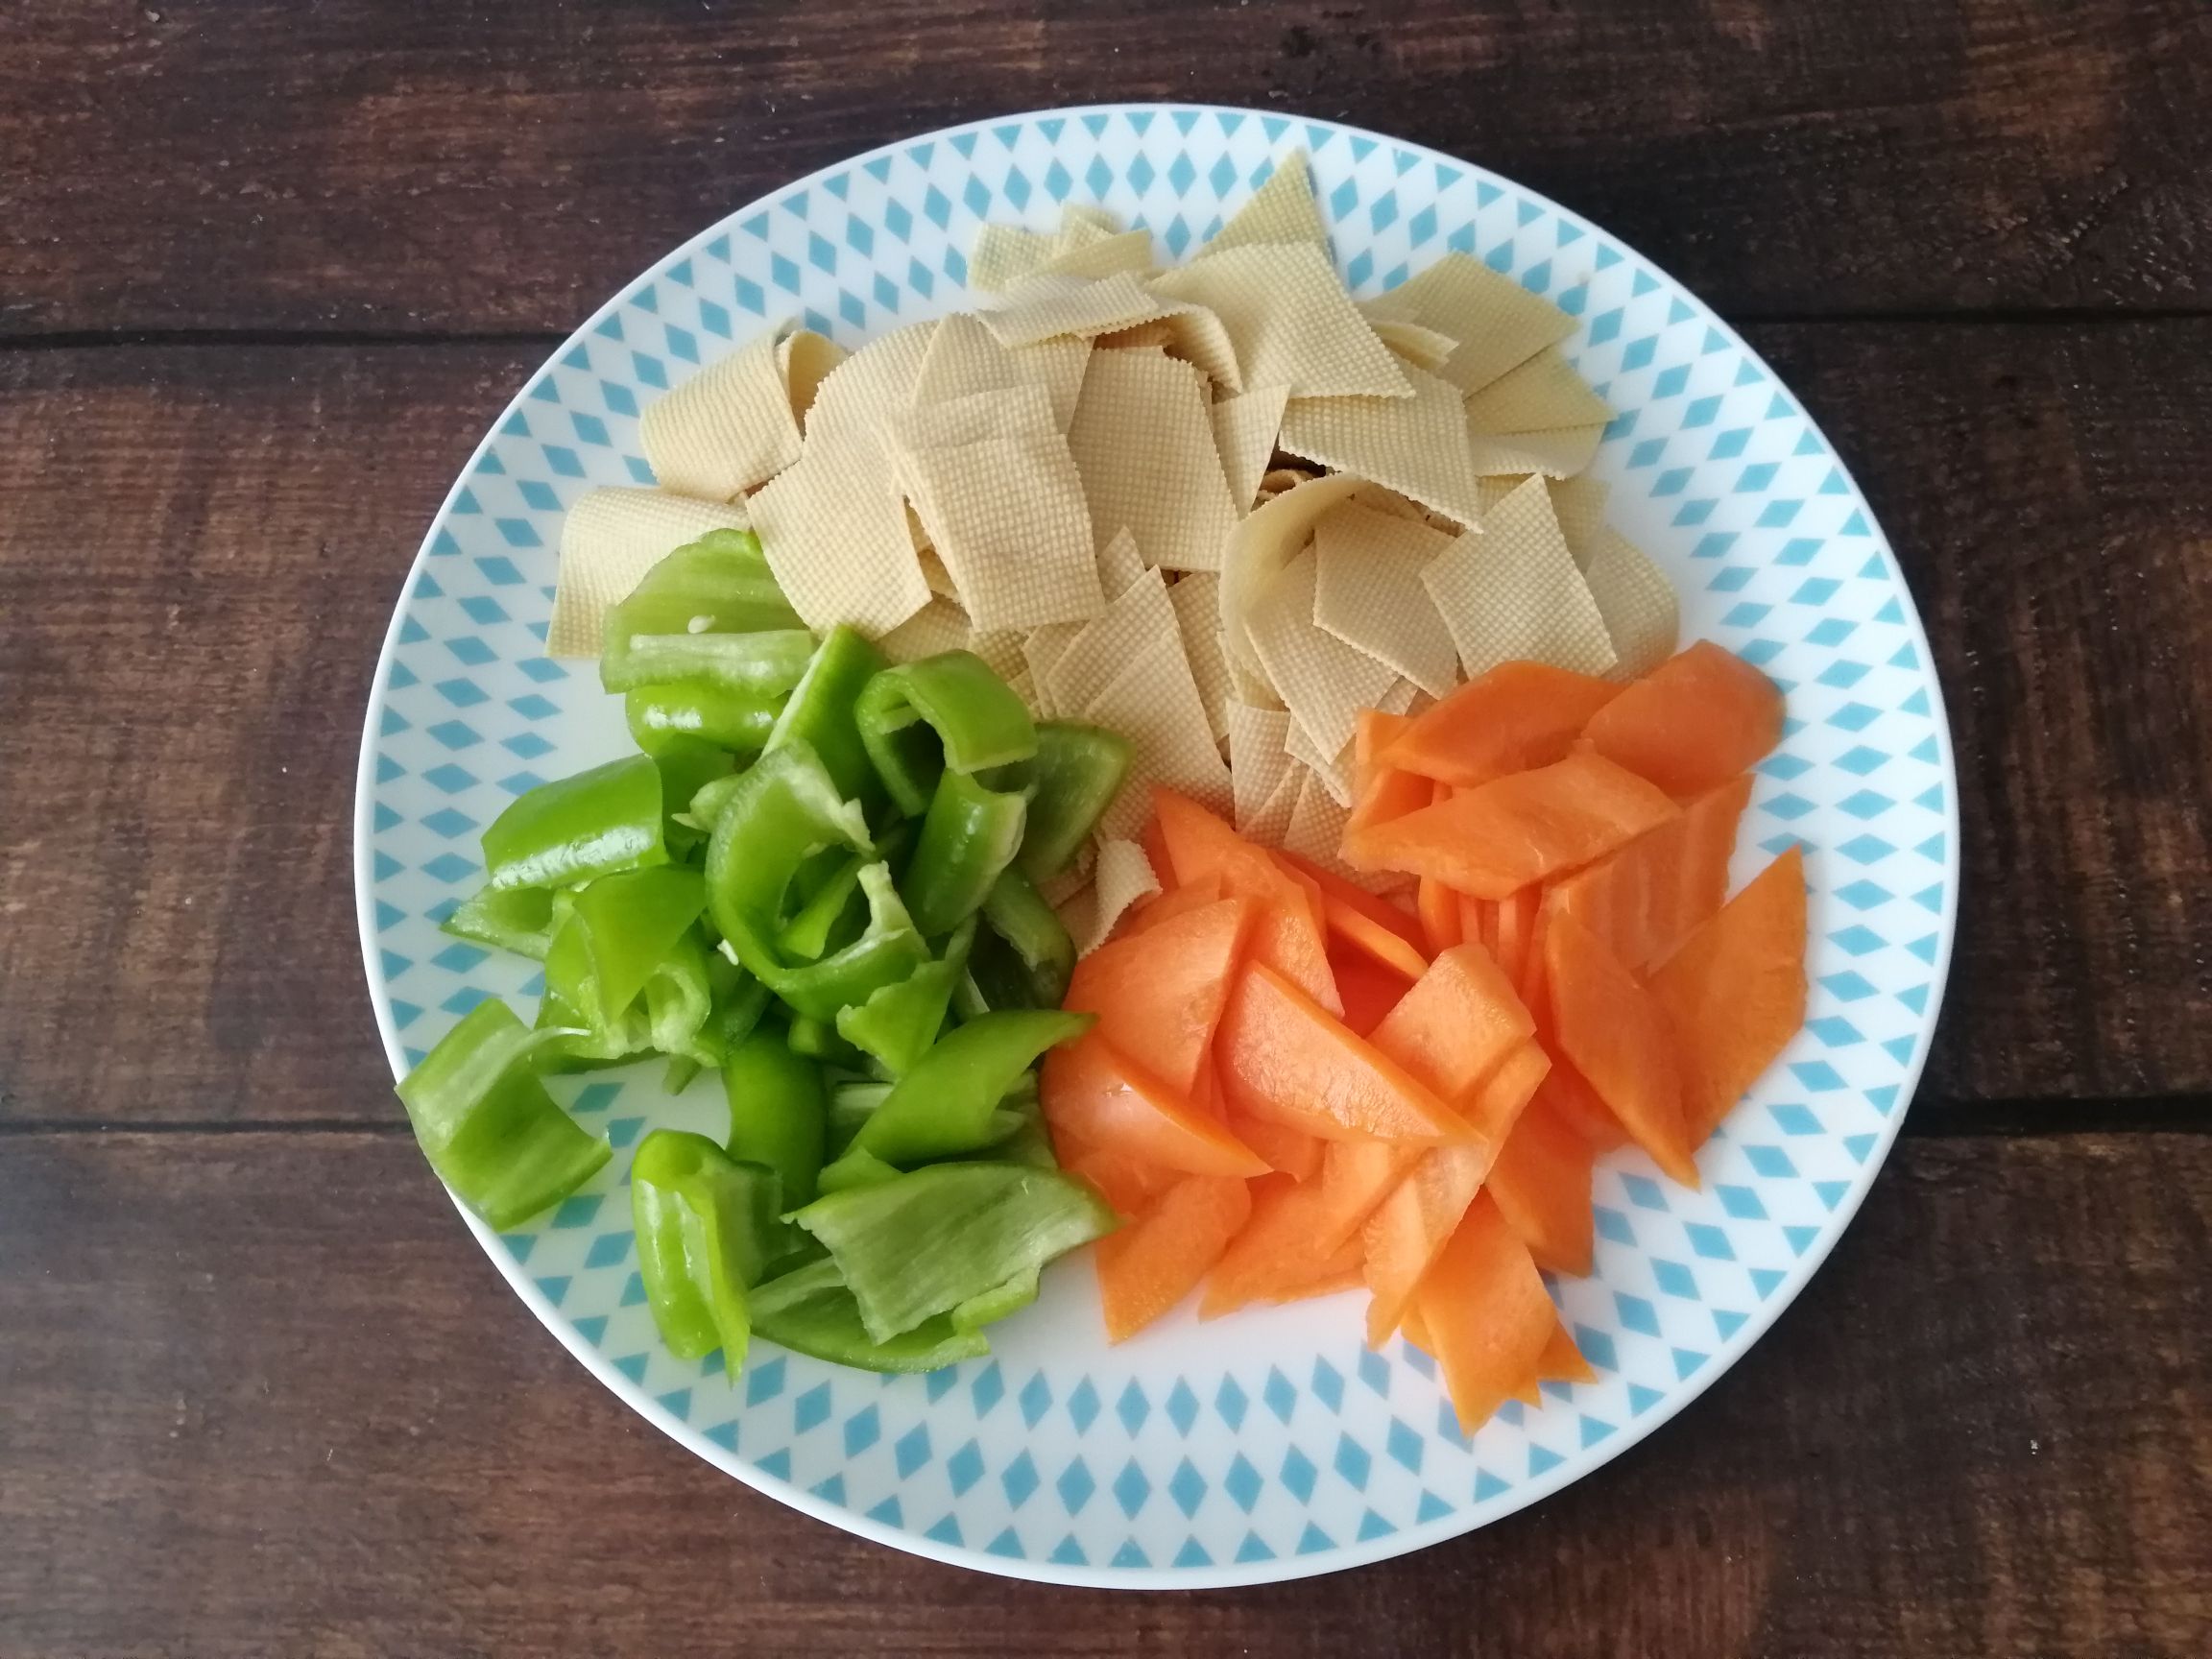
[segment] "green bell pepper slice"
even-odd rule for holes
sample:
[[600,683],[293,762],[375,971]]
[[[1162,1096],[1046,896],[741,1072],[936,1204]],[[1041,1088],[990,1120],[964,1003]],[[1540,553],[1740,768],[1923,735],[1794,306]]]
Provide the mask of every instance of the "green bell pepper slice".
[[868,682],[857,702],[856,722],[865,750],[899,810],[911,817],[924,813],[944,769],[970,775],[1029,759],[1037,751],[1036,730],[1026,705],[981,659],[967,651],[953,651],[884,670]]
[[855,1069],[865,1064],[865,1056],[838,1034],[833,1022],[795,1013],[790,1018],[786,1039],[793,1051],[828,1066],[843,1069]]
[[397,1087],[419,1142],[437,1174],[469,1207],[496,1229],[514,1228],[573,1193],[609,1160],[610,1143],[581,1128],[549,1095],[531,1064],[534,1053],[562,1034],[526,1028],[504,1002],[490,998],[469,1011]]
[[1002,872],[983,902],[982,917],[989,934],[1008,948],[1024,982],[1029,1006],[1057,1007],[1065,997],[1076,960],[1072,940],[1057,913],[1046,903],[1028,876],[1016,865]]
[[887,1082],[847,1080],[834,1084],[830,1091],[828,1143],[832,1156],[841,1155],[860,1126],[889,1094],[894,1085]]
[[990,789],[969,774],[948,769],[938,779],[914,850],[901,880],[901,893],[916,926],[926,937],[938,937],[976,914],[1002,871],[1010,864],[1022,843],[1027,805],[1021,794]]
[[817,960],[827,952],[833,932],[851,908],[864,908],[860,893],[860,873],[877,859],[857,853],[843,859],[803,902],[779,934],[778,946],[788,959]]
[[813,1199],[826,1153],[829,1101],[821,1068],[813,1059],[793,1052],[781,1032],[764,1024],[732,1046],[721,1067],[731,1123],[726,1145],[732,1157],[767,1166],[778,1174],[784,1208],[796,1208]]
[[751,1298],[755,1327],[760,1335],[793,1351],[837,1364],[884,1373],[915,1373],[931,1371],[989,1353],[987,1340],[974,1330],[957,1330],[949,1315],[926,1320],[911,1331],[878,1343],[866,1331],[854,1296],[845,1286],[833,1261],[822,1260],[805,1265],[757,1286]]
[[767,754],[745,774],[724,806],[709,845],[706,868],[710,913],[740,961],[797,1013],[830,1022],[840,1007],[862,1002],[879,986],[897,982],[930,955],[901,901],[887,867],[878,862],[864,866],[858,879],[869,913],[860,937],[814,962],[793,962],[780,947],[784,897],[802,864],[825,848],[840,846],[863,854],[873,851],[860,806],[844,799],[808,745],[798,740]]
[[825,1245],[857,1305],[864,1328],[876,1341],[884,1341],[964,1306],[974,1307],[1051,1260],[1112,1231],[1118,1221],[1111,1207],[1087,1184],[1055,1172],[1004,1164],[970,1163],[934,1166],[889,1181],[825,1194],[792,1217]]
[[635,636],[711,632],[733,634],[795,630],[805,626],[776,584],[757,536],[750,531],[717,531],[676,549],[656,563],[628,596],[607,615],[602,657],[621,657]]
[[709,950],[695,927],[684,933],[648,976],[641,990],[650,1046],[673,1060],[687,1060],[700,1067],[718,1066],[724,1057],[723,1044],[712,1024],[713,1006]]
[[841,1009],[836,1016],[836,1031],[850,1044],[871,1056],[895,1078],[911,1070],[937,1040],[948,1017],[954,988],[965,973],[976,930],[972,917],[954,929],[941,956],[915,969],[905,979],[878,989],[865,1003]]
[[496,889],[488,886],[477,889],[440,924],[442,931],[466,941],[510,951],[542,962],[560,919],[555,914],[556,892],[540,888]]
[[768,750],[802,741],[812,748],[844,796],[872,805],[879,796],[879,784],[857,723],[857,704],[866,685],[886,666],[881,652],[857,630],[840,623],[827,633],[782,709],[764,745]]
[[1121,786],[1131,761],[1131,746],[1125,738],[1096,727],[1072,722],[1046,721],[1036,726],[1036,754],[1028,774],[1032,796],[1019,864],[1033,881],[1045,880],[1066,870]]
[[516,798],[485,830],[482,840],[491,889],[565,886],[618,872],[668,863],[663,831],[661,776],[654,760],[640,753],[534,788]]
[[1088,1031],[1095,1017],[1088,1014],[1033,1010],[988,1013],[943,1035],[897,1085],[855,1133],[848,1150],[863,1150],[899,1166],[977,1151],[993,1139],[994,1111],[1046,1049]]
[[896,1166],[863,1150],[850,1149],[834,1162],[825,1166],[820,1176],[821,1190],[823,1193],[849,1190],[896,1179],[903,1173]]
[[640,1275],[650,1311],[666,1346],[678,1358],[697,1359],[720,1347],[726,1375],[734,1380],[744,1361],[752,1327],[746,1297],[781,1245],[778,1183],[773,1170],[733,1160],[709,1138],[681,1131],[656,1129],[639,1144],[631,1167],[631,1202]]
[[741,634],[635,634],[619,655],[611,654],[601,659],[601,681],[607,690],[626,692],[638,687],[672,681],[700,680],[744,695],[775,696],[789,692],[800,681],[814,651],[814,637],[803,628]]
[[[679,866],[662,866],[604,877],[574,892],[571,927],[580,927],[589,955],[591,989],[607,1022],[619,1016],[644,989],[654,970],[666,960],[705,909],[705,880],[698,871]],[[705,967],[701,962],[698,973],[704,988]]]
[[710,835],[728,803],[736,793],[745,774],[740,772],[714,778],[702,784],[691,797],[685,809],[685,815],[698,830]]
[[[738,690],[710,681],[695,680],[641,685],[625,693],[625,720],[631,734],[641,751],[653,756],[683,740],[694,740],[747,757],[757,754],[766,744],[780,713],[780,702],[774,695]],[[688,793],[670,796],[674,801],[689,800]]]

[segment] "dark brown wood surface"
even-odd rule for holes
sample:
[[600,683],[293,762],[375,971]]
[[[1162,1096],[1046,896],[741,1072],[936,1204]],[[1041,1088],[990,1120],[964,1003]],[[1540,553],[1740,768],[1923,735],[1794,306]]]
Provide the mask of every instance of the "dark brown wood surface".
[[[2158,0],[1520,5],[655,4],[448,6],[262,0],[24,0],[0,10],[0,1655],[633,1652],[2201,1654],[2212,1641],[2212,12]],[[1892,1163],[1830,1266],[1741,1367],[1653,1440],[1544,1505],[1466,1540],[1346,1576],[1259,1591],[1145,1598],[1025,1587],[904,1558],[781,1510],[662,1441],[559,1352],[479,1259],[406,1138],[362,997],[349,883],[359,713],[384,624],[425,520],[486,423],[557,334],[672,241],[792,174],[949,120],[1128,96],[1249,104],[1378,126],[1497,166],[1593,215],[1743,321],[1852,465],[1898,548],[1932,637],[1960,755],[1967,903],[1938,1046]]]

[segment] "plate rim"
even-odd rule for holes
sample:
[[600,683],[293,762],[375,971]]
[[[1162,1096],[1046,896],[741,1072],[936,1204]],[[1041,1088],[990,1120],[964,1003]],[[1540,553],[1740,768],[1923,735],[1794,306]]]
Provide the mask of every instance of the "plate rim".
[[[709,1465],[770,1499],[838,1529],[913,1555],[1008,1578],[1088,1588],[1156,1591],[1239,1588],[1324,1575],[1415,1552],[1494,1526],[1601,1469],[1673,1419],[1739,1363],[1796,1301],[1848,1230],[1885,1166],[1911,1108],[1941,1020],[1963,897],[1958,771],[1947,700],[1920,609],[1885,529],[1851,469],[1801,398],[1792,397],[1799,417],[1821,441],[1864,508],[1871,541],[1907,603],[1905,624],[1923,660],[1944,791],[1944,897],[1922,1040],[1904,1069],[1896,1108],[1816,1238],[1704,1367],[1604,1443],[1516,1485],[1503,1506],[1481,1516],[1467,1508],[1375,1539],[1338,1544],[1326,1551],[1201,1567],[1114,1568],[998,1555],[970,1545],[951,1545],[841,1506],[741,1458],[671,1412],[574,1331],[492,1229],[447,1190],[447,1196],[490,1262],[541,1325],[627,1407]],[[352,855],[356,921],[373,1014],[396,1083],[408,1070],[376,946],[372,844],[377,750],[389,682],[411,592],[441,527],[510,417],[521,408],[538,377],[663,269],[698,252],[728,227],[779,198],[917,145],[1005,126],[1090,116],[1197,114],[1291,122],[1409,152],[1506,187],[1589,235],[1604,237],[1640,261],[1737,349],[1785,387],[1790,383],[1695,290],[1625,240],[1517,180],[1422,143],[1325,117],[1202,102],[1137,101],[1065,106],[1001,113],[907,134],[840,157],[724,212],[625,281],[530,370],[470,451],[433,514],[399,587],[371,679],[355,777]]]

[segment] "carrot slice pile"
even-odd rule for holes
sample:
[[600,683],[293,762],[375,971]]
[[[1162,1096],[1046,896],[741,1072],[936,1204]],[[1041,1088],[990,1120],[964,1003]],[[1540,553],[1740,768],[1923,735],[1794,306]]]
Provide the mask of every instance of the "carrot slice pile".
[[1040,1097],[1065,1168],[1092,1182],[1126,1220],[1096,1253],[1109,1337],[1125,1341],[1197,1292],[1200,1317],[1364,1286],[1370,1344],[1399,1332],[1435,1356],[1462,1426],[1471,1432],[1507,1398],[1540,1402],[1540,1383],[1588,1382],[1596,1375],[1552,1307],[1542,1274],[1587,1274],[1594,1261],[1593,1170],[1598,1157],[1630,1142],[1675,1181],[1697,1185],[1696,1149],[1803,1022],[1807,914],[1802,854],[1787,852],[1731,901],[1727,875],[1755,764],[1780,735],[1780,692],[1756,670],[1711,645],[1695,645],[1627,686],[1529,663],[1502,664],[1413,718],[1368,710],[1358,723],[1343,859],[1354,870],[1413,878],[1411,903],[1392,902],[1314,861],[1254,844],[1196,803],[1160,789],[1143,840],[1164,888],[1076,967],[1067,1004],[1099,1016],[1090,1034],[1046,1058]]

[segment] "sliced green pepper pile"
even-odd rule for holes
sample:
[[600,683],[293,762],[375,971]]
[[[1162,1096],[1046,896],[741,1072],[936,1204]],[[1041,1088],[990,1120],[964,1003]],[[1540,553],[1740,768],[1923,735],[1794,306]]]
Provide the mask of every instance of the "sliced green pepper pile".
[[725,1140],[657,1128],[640,1141],[629,1173],[641,1279],[662,1340],[687,1359],[720,1349],[733,1377],[753,1333],[805,1354],[878,1371],[929,1370],[987,1351],[981,1328],[1029,1304],[1044,1264],[1115,1224],[1091,1189],[1059,1173],[1037,1106],[1034,1067],[1046,1048],[1081,1033],[1090,1017],[1057,1012],[1074,956],[1070,938],[1036,886],[1069,866],[1126,773],[1128,744],[1094,727],[1040,722],[982,660],[960,651],[895,667],[850,627],[815,638],[787,606],[751,532],[719,531],[669,554],[609,616],[600,671],[641,752],[526,792],[485,830],[486,884],[445,920],[447,932],[543,963],[543,995],[531,1026],[494,1000],[467,1015],[397,1088],[425,1153],[453,1192],[497,1228],[524,1223],[582,1188],[611,1157],[546,1092],[541,1075],[662,1056],[671,1091],[717,1070],[730,1109]]

